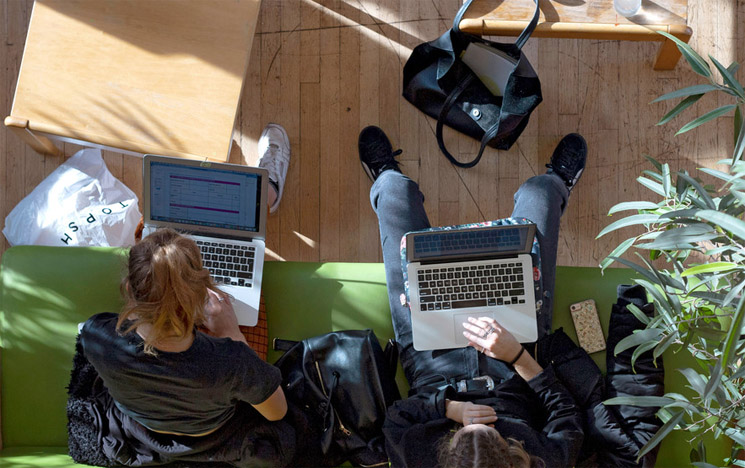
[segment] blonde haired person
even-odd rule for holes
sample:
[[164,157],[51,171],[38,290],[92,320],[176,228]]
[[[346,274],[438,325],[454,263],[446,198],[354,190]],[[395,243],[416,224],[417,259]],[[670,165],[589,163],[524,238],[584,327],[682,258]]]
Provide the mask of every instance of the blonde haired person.
[[[204,267],[199,249],[194,241],[170,229],[161,229],[149,235],[129,250],[127,274],[121,286],[125,304],[120,314],[100,313],[90,318],[81,329],[80,342],[84,355],[100,377],[105,387],[97,399],[100,403],[95,419],[103,453],[111,463],[132,466],[165,464],[176,461],[191,465],[198,462],[227,463],[233,466],[296,465],[295,455],[306,461],[314,452],[313,437],[304,430],[305,420],[301,412],[289,409],[281,386],[281,374],[277,368],[261,360],[249,346],[239,328],[230,298],[219,290]],[[275,194],[270,200],[270,209],[275,209],[281,195],[289,149],[284,129],[270,123],[259,142],[264,153],[259,164],[269,168]]]
[[[225,442],[235,426],[282,420],[287,413],[287,404],[281,386],[281,375],[277,368],[261,360],[248,345],[238,326],[229,298],[219,291],[203,266],[199,249],[193,241],[168,228],[154,232],[130,249],[127,273],[122,287],[126,304],[121,314],[101,313],[93,316],[82,327],[80,339],[85,356],[99,374],[115,408],[109,416],[122,430],[123,437],[115,441],[121,445],[148,445],[147,441],[129,439],[128,434],[142,433],[153,439],[155,451],[163,436],[179,436],[181,446],[193,448],[185,453],[158,454],[160,458],[171,457],[175,459],[211,448],[210,440]],[[242,457],[243,441],[233,441],[233,451],[227,450],[227,461],[238,461]],[[295,445],[291,427],[282,427],[283,436],[279,442]],[[281,464],[282,455],[266,454],[270,460]],[[111,453],[113,459],[127,465],[121,454]],[[203,326],[208,333],[197,331],[197,326]]]

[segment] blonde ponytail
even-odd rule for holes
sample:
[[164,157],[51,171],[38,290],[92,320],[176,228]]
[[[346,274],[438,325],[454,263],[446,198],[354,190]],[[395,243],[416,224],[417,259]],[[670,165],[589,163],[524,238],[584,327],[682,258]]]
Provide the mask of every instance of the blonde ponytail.
[[[204,323],[204,307],[209,289],[217,290],[207,270],[203,268],[201,255],[194,241],[170,229],[161,229],[146,237],[129,251],[128,274],[123,283],[123,292],[126,302],[117,322],[117,328],[122,335],[128,333],[144,323],[150,325],[150,331],[145,339],[144,352],[155,356],[154,345],[164,338],[184,338],[198,325]],[[125,329],[122,328],[127,320],[131,321]]]

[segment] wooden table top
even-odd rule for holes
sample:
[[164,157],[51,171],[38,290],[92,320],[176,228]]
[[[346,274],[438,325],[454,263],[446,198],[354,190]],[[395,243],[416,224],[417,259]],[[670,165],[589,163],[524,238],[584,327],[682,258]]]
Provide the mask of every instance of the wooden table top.
[[33,10],[11,116],[29,121],[29,129],[119,148],[138,153],[153,153],[202,159],[227,160],[235,120],[259,11],[260,0],[37,0]]
[[[617,14],[613,7],[613,0],[568,0],[558,1],[540,0],[540,22],[559,23],[631,24],[652,25],[658,25],[687,24],[687,0],[642,0],[642,8],[638,14],[631,18],[626,18]],[[534,12],[535,4],[533,0],[475,0],[464,16],[464,21],[473,20],[528,21]]]

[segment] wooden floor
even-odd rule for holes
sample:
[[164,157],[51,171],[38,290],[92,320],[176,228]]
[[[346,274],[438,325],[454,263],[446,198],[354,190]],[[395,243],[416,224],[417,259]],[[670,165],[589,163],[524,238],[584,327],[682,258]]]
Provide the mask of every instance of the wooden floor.
[[[264,0],[234,136],[232,162],[255,162],[257,138],[266,122],[278,122],[288,130],[292,147],[292,159],[280,210],[270,217],[267,243],[273,257],[286,260],[373,262],[381,260],[377,224],[368,197],[370,184],[358,163],[357,136],[361,129],[374,123],[389,133],[395,148],[402,148],[403,171],[421,184],[431,223],[443,225],[497,218],[511,214],[513,193],[524,179],[542,172],[554,146],[565,133],[579,132],[586,137],[590,149],[587,169],[564,216],[559,251],[559,265],[595,266],[628,232],[595,240],[597,233],[612,220],[605,213],[617,202],[655,198],[634,181],[647,164],[641,155],[650,154],[678,169],[711,166],[730,154],[732,145],[731,116],[675,138],[677,128],[691,118],[727,102],[719,97],[706,97],[679,121],[660,127],[654,125],[672,104],[649,104],[657,95],[702,81],[682,61],[674,71],[658,72],[651,70],[657,44],[613,41],[530,39],[525,51],[541,78],[544,98],[519,141],[509,152],[489,150],[476,168],[461,170],[449,165],[437,149],[433,123],[401,98],[402,67],[414,45],[435,38],[450,27],[459,0]],[[689,0],[688,18],[694,32],[691,44],[704,56],[711,54],[726,64],[745,57],[745,0]],[[4,216],[63,160],[39,156],[2,128],[0,132],[0,215]],[[0,76],[0,114],[9,115],[32,5],[32,0],[1,0],[3,37]],[[138,194],[141,190],[141,160],[135,157],[105,153],[108,168]],[[465,158],[478,149],[474,141],[450,131],[445,140]],[[64,147],[68,157],[79,148],[69,144]]]

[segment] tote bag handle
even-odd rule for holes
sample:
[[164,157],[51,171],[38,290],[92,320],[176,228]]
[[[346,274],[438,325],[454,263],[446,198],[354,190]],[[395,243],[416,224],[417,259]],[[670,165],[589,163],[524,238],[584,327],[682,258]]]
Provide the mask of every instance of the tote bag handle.
[[[486,130],[482,138],[478,154],[471,162],[463,163],[455,159],[446,148],[443,137],[443,130],[444,120],[460,95],[468,86],[474,78],[474,74],[469,74],[467,78],[460,82],[450,94],[443,104],[437,122],[436,133],[438,145],[441,151],[451,163],[459,167],[468,168],[475,166],[480,160],[487,145],[499,132],[499,121],[490,128]],[[540,11],[539,6],[539,0],[535,0],[535,9],[534,14],[531,20],[515,42],[515,46],[519,49],[521,49],[535,29],[538,23]],[[459,10],[455,17],[452,30],[458,34],[462,34],[459,28],[459,25],[466,11],[474,0],[467,0]]]

